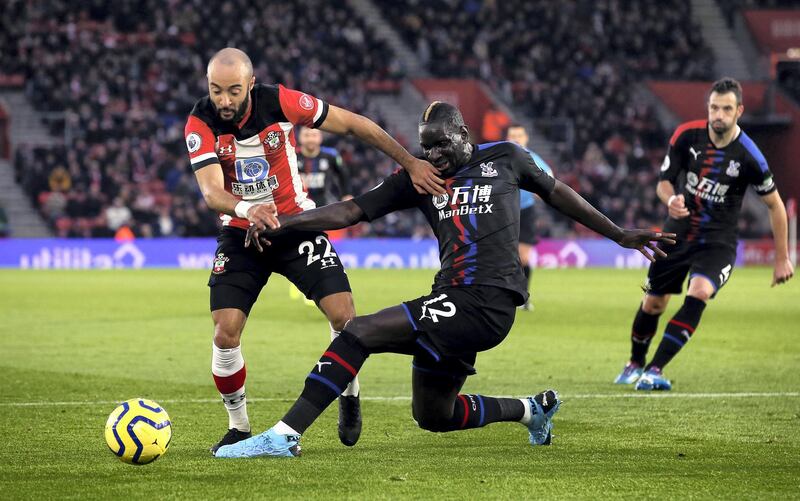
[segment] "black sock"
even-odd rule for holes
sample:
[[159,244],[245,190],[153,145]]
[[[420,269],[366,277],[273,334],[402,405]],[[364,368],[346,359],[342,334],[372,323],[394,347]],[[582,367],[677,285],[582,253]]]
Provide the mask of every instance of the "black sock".
[[342,331],[340,335],[332,342],[307,377],[304,388],[300,396],[284,417],[282,421],[299,433],[303,433],[342,392],[357,374],[369,354],[356,337],[346,331]]
[[491,397],[473,394],[459,394],[455,400],[452,417],[448,420],[431,420],[421,419],[420,426],[433,432],[445,432],[482,427],[490,423],[506,421],[521,421],[525,411],[524,405],[519,399]]
[[681,349],[690,339],[698,325],[705,307],[706,307],[706,302],[691,296],[686,296],[684,303],[667,325],[662,339],[652,360],[647,368],[655,367],[662,369]]
[[642,310],[642,305],[641,303],[632,325],[631,338],[632,346],[631,361],[643,367],[645,364],[646,355],[653,337],[656,332],[660,314],[648,314]]

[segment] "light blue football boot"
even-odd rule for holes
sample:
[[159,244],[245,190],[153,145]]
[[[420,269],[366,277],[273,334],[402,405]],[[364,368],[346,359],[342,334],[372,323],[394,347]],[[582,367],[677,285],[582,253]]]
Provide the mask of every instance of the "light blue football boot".
[[528,425],[530,443],[534,446],[541,445],[550,445],[552,438],[552,419],[554,415],[559,409],[561,402],[557,391],[551,389],[527,398],[532,417],[531,421]]
[[283,435],[277,434],[272,428],[264,432],[233,444],[222,446],[215,452],[215,457],[220,458],[246,458],[267,456],[284,457],[293,457],[300,456],[301,450],[299,443],[300,435]]
[[672,385],[670,381],[664,377],[660,368],[654,366],[643,373],[637,382],[635,388],[636,390],[647,391],[669,391],[672,389]]
[[633,384],[637,382],[641,376],[643,372],[643,368],[639,365],[633,362],[628,362],[625,366],[620,374],[615,378],[614,383],[617,384]]

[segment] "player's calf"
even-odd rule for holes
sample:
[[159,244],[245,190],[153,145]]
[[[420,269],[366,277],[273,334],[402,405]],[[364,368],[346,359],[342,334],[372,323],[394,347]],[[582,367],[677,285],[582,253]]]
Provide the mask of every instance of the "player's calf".
[[687,295],[683,304],[666,326],[662,339],[652,361],[647,365],[646,370],[655,367],[662,370],[686,344],[690,340],[698,325],[706,305],[704,301],[695,297]]

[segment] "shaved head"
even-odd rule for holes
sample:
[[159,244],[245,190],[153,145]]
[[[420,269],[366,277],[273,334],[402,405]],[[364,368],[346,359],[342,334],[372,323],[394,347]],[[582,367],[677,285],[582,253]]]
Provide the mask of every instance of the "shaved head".
[[245,52],[233,47],[227,47],[217,52],[209,61],[207,69],[207,74],[210,78],[213,70],[241,71],[244,72],[241,76],[248,80],[253,76],[253,67],[250,59]]
[[252,64],[250,58],[242,51],[236,48],[228,47],[217,52],[208,63],[207,74],[210,98],[221,120],[238,122],[246,115],[250,105],[250,93],[255,83]]

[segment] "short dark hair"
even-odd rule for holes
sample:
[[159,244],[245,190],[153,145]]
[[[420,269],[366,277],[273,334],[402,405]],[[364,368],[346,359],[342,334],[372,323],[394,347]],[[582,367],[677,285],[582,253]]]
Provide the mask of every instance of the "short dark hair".
[[527,133],[527,129],[526,126],[521,123],[517,122],[513,122],[506,128],[506,132],[507,131],[513,128],[521,128],[525,130]]
[[439,101],[434,101],[425,110],[420,119],[420,125],[436,122],[445,124],[455,128],[459,128],[465,124],[463,117],[458,108],[451,104]]
[[723,77],[712,84],[712,86],[708,94],[708,99],[712,93],[723,94],[731,92],[735,95],[737,101],[737,105],[742,104],[742,88],[740,83],[735,79],[728,77]]

